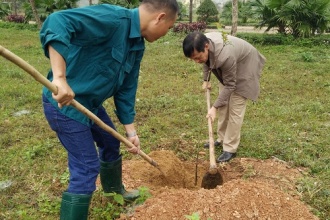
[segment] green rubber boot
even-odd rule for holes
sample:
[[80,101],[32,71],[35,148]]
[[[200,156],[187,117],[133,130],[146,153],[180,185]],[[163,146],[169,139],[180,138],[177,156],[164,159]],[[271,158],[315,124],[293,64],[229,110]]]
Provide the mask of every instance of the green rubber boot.
[[87,220],[88,218],[88,211],[92,195],[78,194],[74,194],[66,192],[65,191],[62,195],[62,200],[60,212],[60,220]]
[[121,156],[118,160],[111,162],[106,162],[100,161],[100,176],[101,184],[105,193],[113,193],[121,194],[126,201],[131,201],[131,202],[135,200],[139,197],[139,192],[138,190],[126,191],[123,184],[122,183],[122,158]]

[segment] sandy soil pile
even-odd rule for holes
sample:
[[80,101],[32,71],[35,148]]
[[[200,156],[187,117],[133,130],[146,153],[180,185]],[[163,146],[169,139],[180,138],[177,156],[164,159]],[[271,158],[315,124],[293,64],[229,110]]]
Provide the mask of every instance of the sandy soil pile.
[[[141,220],[156,219],[154,220],[188,219],[184,216],[192,216],[194,212],[199,214],[200,219],[223,219],[227,220],[232,219],[257,219],[308,220],[319,219],[310,212],[309,207],[302,203],[295,187],[296,180],[302,176],[300,170],[291,168],[284,162],[277,159],[260,160],[247,158],[235,158],[231,162],[224,164],[219,167],[219,171],[224,179],[224,183],[216,188],[210,190],[201,188],[201,182],[204,175],[209,169],[208,156],[200,156],[199,160],[195,162],[184,162],[179,160],[172,151],[156,151],[149,154],[159,165],[162,172],[140,158],[136,160],[124,161],[123,168],[123,177],[126,188],[137,188],[141,186],[145,186],[149,188],[152,195],[143,205],[136,207],[134,212],[130,214],[122,215],[120,219]],[[197,182],[195,186],[196,174],[196,165],[197,167]]]

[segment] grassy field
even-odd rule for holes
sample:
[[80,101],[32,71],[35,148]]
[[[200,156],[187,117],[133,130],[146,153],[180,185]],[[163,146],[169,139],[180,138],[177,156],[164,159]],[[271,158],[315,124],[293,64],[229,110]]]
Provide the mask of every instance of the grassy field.
[[[257,103],[249,102],[242,131],[241,146],[238,153],[238,157],[251,157],[265,159],[274,156],[288,162],[293,166],[306,167],[306,174],[296,187],[303,196],[304,201],[313,208],[313,212],[323,220],[330,219],[330,105],[330,46],[314,47],[302,47],[290,45],[270,46],[255,45],[267,58],[261,82],[261,94]],[[41,85],[26,73],[7,60],[0,58],[0,181],[0,205],[0,219],[58,219],[61,193],[66,189],[68,178],[65,153],[54,134],[50,129],[43,115],[41,103]],[[152,44],[147,43],[146,53],[142,65],[136,107],[137,113],[136,122],[143,148],[146,153],[162,148],[175,151],[182,160],[192,160],[197,147],[202,149],[203,143],[207,140],[206,105],[204,93],[201,89],[202,82],[201,67],[184,57],[181,47],[183,37],[168,34],[167,36]],[[46,76],[50,63],[44,56],[40,46],[38,32],[25,30],[0,29],[0,44],[21,57]],[[102,220],[101,204],[92,203],[91,217]],[[116,123],[119,131],[123,134],[123,129],[114,116],[112,98],[104,104]],[[181,146],[182,141],[187,141],[189,148]],[[123,151],[126,160],[130,159],[131,155]],[[217,92],[215,88],[212,93],[213,100]],[[213,84],[216,89],[215,79]],[[3,184],[8,183],[8,188]]]

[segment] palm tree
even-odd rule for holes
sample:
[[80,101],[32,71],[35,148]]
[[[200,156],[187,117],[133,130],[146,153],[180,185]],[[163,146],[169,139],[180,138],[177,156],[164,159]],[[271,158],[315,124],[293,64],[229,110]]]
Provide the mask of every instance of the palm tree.
[[285,22],[279,17],[279,13],[284,5],[291,0],[256,0],[249,3],[251,7],[252,13],[254,16],[254,18],[260,21],[258,25],[256,25],[256,28],[261,28],[267,26],[266,32],[272,29],[273,28],[278,28],[278,32],[281,33],[285,33],[286,31],[286,22]]
[[326,31],[327,27],[330,23],[329,10],[330,4],[330,0],[312,0],[314,1],[308,0],[291,0],[284,6],[281,12],[281,19],[287,23],[291,30],[294,37],[298,37],[300,36],[304,37],[308,37],[315,34],[316,32],[323,33]]
[[330,18],[329,14],[330,2],[329,0],[254,0],[251,4],[254,14],[259,17],[260,23],[256,26],[261,27],[267,26],[267,31],[273,28],[278,28],[278,33],[289,33],[296,37],[308,37],[315,34],[316,30],[320,33],[324,33],[328,27],[330,23]]

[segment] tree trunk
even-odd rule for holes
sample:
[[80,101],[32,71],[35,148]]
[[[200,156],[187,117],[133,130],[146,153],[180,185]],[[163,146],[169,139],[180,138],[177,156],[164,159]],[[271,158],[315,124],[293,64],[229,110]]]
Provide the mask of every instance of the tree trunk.
[[18,9],[17,1],[15,0],[12,2],[12,6],[14,9],[14,14],[17,15],[17,7]]
[[192,13],[193,9],[192,11],[193,7],[193,0],[190,0],[189,11],[189,22],[192,23],[192,15],[193,11]]
[[89,5],[92,5],[93,4],[92,1],[93,0],[89,0]]
[[238,15],[238,0],[232,0],[232,23],[231,34],[232,36],[236,36],[237,31]]
[[35,1],[33,0],[29,0],[31,5],[32,10],[37,24],[37,26],[40,30],[42,25],[41,22],[41,20],[40,19],[35,5]]

